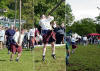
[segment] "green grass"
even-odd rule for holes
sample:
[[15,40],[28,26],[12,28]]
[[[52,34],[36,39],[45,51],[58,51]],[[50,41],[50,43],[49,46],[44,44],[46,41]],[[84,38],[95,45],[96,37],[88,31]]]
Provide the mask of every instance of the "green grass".
[[[10,55],[7,54],[7,49],[0,50],[0,71],[48,71],[46,70],[51,71],[65,71],[65,66],[66,68],[65,63],[65,48],[63,47],[57,47],[56,50],[56,57],[57,57],[55,61],[51,56],[51,49],[49,46],[47,49],[46,55],[46,59],[44,63],[42,60],[42,47],[38,47],[34,49],[32,54],[30,51],[25,51],[25,49],[22,53],[22,55],[19,62],[16,62],[15,60],[11,62],[9,61]],[[16,59],[17,54],[16,56],[15,54],[14,59]]]
[[69,60],[70,62],[70,66],[67,66],[67,67],[66,71],[100,71],[100,44],[99,46],[95,45],[93,45],[83,46],[79,45],[75,53],[73,55],[72,53]]
[[34,53],[34,61],[35,65],[34,63],[35,67],[35,71],[66,71],[65,58],[65,47],[56,47],[56,60],[54,60],[51,56],[52,51],[51,53],[51,47],[48,47],[47,50],[46,55],[45,59],[46,58],[44,62],[42,60],[42,48],[35,48]]
[[4,50],[0,50],[0,71],[33,71],[33,59],[32,61],[33,57],[33,56],[30,51],[23,51],[22,55],[19,62],[16,62],[15,60],[17,55],[14,56],[14,60],[11,62],[9,61],[10,57],[11,56],[7,54],[7,49],[2,49]]
[[[90,45],[86,46],[78,45],[78,47],[73,55],[71,52],[71,55],[69,59],[70,64],[71,65],[66,67],[65,62],[65,47],[56,47],[56,60],[54,60],[51,56],[51,47],[47,47],[46,58],[45,62],[42,61],[42,47],[36,47],[33,51],[33,53],[29,52],[31,51],[25,51],[25,49],[22,53],[22,55],[19,62],[14,61],[16,60],[12,61],[12,62],[9,61],[10,55],[7,54],[7,49],[0,50],[0,71],[100,71],[100,45],[96,46],[98,45]],[[16,54],[14,57],[14,59],[16,58]]]

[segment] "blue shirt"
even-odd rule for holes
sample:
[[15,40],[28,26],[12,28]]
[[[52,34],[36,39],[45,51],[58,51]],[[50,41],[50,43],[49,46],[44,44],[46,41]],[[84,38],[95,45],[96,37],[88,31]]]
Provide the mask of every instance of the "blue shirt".
[[7,40],[8,44],[15,44],[15,42],[13,38],[14,34],[15,34],[15,30],[11,29],[7,29],[9,30],[6,30],[5,35],[7,35]]

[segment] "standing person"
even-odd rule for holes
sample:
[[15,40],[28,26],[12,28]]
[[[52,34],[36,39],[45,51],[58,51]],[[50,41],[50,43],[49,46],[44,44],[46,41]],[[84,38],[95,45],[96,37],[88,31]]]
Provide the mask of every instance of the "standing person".
[[44,15],[42,15],[40,20],[39,25],[40,25],[42,29],[43,43],[44,43],[43,50],[43,55],[42,60],[44,61],[45,60],[46,46],[48,42],[50,42],[52,47],[52,56],[55,60],[56,57],[55,56],[55,44],[54,46],[55,42],[56,38],[55,40],[55,34],[52,30],[52,27],[50,23],[53,19],[54,21],[54,17],[53,16],[49,16],[47,17]]
[[87,40],[88,40],[86,36],[84,36],[83,39],[83,45],[86,46],[87,44]]
[[9,29],[7,29],[5,33],[6,39],[6,45],[8,49],[8,55],[10,52],[11,48],[11,44],[14,43],[13,37],[15,33],[14,26],[12,24]]
[[32,51],[34,47],[35,39],[35,28],[31,28],[33,29],[30,29],[28,34],[29,38],[29,47],[31,50]]
[[77,41],[74,35],[73,34],[71,39],[72,47],[72,53],[74,53],[76,48],[77,48],[76,41]]
[[22,46],[23,47],[28,49],[28,41],[29,43],[28,38],[28,30],[24,29],[24,35],[25,33]]
[[64,33],[62,38],[62,42],[64,45],[65,40],[65,36],[66,38],[65,33],[66,35],[65,31],[65,27],[64,22],[62,22],[61,26],[61,30],[62,29]]
[[35,34],[37,35],[35,36],[36,40],[36,44],[38,45],[42,45],[42,41],[43,39],[40,33],[39,32]]
[[11,44],[11,49],[12,55],[11,53],[10,61],[13,61],[13,57],[16,52],[18,52],[16,60],[18,62],[22,52],[22,44],[24,36],[24,31],[22,29],[21,33],[21,35],[17,29],[16,28],[16,32],[13,38],[14,38],[14,43]]
[[4,41],[5,31],[4,29],[1,25],[0,28],[0,40],[1,46],[0,46],[2,50],[4,43],[5,39]]

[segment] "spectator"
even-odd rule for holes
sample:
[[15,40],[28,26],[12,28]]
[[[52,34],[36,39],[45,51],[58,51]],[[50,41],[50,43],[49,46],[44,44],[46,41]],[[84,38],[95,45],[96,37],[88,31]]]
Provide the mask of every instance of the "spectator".
[[2,48],[5,40],[5,31],[3,27],[1,25],[0,28],[0,41],[2,45]]
[[86,46],[87,44],[87,40],[88,40],[86,36],[84,36],[83,39],[83,45]]

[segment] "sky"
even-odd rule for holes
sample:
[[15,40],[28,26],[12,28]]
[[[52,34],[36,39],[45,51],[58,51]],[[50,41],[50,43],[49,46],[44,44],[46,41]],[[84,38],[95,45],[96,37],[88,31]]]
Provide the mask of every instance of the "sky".
[[99,15],[100,11],[97,7],[97,6],[100,7],[100,0],[66,0],[66,5],[68,2],[71,6],[73,15],[75,16],[75,20],[79,20],[83,18],[94,18]]

